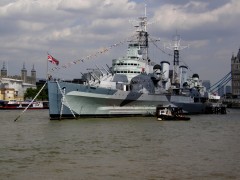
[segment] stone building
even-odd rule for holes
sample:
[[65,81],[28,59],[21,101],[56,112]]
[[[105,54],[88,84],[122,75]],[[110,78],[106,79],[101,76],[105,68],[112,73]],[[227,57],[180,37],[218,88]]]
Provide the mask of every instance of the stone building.
[[2,66],[0,77],[7,77],[7,70],[5,66],[5,62],[3,62],[3,68]]
[[237,55],[237,56],[232,55],[231,62],[231,68],[232,84],[232,94],[233,96],[237,96],[239,99],[240,95],[240,47]]
[[5,101],[12,100],[20,100],[20,101],[24,100],[24,94],[28,87],[29,88],[36,88],[36,71],[33,64],[33,66],[31,72],[31,76],[27,76],[27,69],[25,68],[25,64],[24,62],[23,67],[21,70],[21,75],[17,75],[11,76],[8,75],[7,69],[4,62],[1,70],[0,79],[0,100],[7,100]]

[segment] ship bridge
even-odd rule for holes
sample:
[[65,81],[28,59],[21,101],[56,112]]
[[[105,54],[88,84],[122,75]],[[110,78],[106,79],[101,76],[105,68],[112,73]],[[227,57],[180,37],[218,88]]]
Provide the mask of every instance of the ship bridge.
[[140,44],[135,43],[129,44],[127,52],[127,57],[123,57],[118,59],[114,59],[112,62],[112,66],[114,74],[123,74],[127,76],[129,82],[130,82],[132,78],[140,74],[147,73],[149,73],[149,66],[145,59],[144,61],[142,57],[142,51],[139,45]]

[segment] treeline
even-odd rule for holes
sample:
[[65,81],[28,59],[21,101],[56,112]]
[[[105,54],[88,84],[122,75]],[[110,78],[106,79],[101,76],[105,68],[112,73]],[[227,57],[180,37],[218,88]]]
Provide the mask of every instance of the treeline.
[[[28,88],[24,94],[24,98],[25,100],[27,99],[31,100],[35,97],[42,87],[42,84],[41,86],[37,86],[37,88],[36,89],[30,88]],[[48,99],[48,91],[46,87],[41,91],[41,92],[36,99],[36,100],[47,101]]]

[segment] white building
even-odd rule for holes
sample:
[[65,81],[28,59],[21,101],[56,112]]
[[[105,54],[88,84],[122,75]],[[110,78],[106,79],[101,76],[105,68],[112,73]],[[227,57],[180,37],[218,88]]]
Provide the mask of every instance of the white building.
[[25,67],[25,63],[23,63],[23,67],[21,71],[21,75],[19,76],[8,76],[7,67],[6,69],[5,62],[3,62],[3,66],[0,72],[0,100],[4,100],[8,101],[9,100],[24,100],[24,93],[26,92],[27,88],[36,88],[36,72],[33,65],[31,72],[31,76],[27,76],[27,70]]
[[1,88],[0,100],[7,100],[5,101],[12,100],[24,100],[24,93],[26,92],[27,88],[36,88],[36,85],[27,83],[24,83],[23,80],[14,79],[10,78],[1,78],[0,81],[0,90]]

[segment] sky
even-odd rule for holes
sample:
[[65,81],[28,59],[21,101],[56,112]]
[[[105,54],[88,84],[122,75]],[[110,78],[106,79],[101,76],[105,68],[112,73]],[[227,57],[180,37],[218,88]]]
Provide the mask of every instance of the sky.
[[[34,65],[38,78],[45,78],[47,71],[47,55],[48,53],[60,61],[59,68],[52,71],[53,76],[65,79],[81,78],[81,73],[88,72],[91,68],[102,67],[111,66],[112,60],[126,55],[127,44],[126,40],[133,35],[135,22],[139,16],[144,16],[144,8],[147,3],[148,30],[149,35],[154,41],[157,44],[158,48],[150,44],[149,56],[153,62],[169,61],[173,65],[172,51],[165,48],[172,40],[175,34],[180,34],[182,45],[188,47],[180,51],[180,63],[189,66],[189,76],[196,72],[202,80],[210,80],[212,84],[218,81],[226,75],[231,70],[231,60],[232,54],[236,55],[240,47],[240,25],[239,21],[240,13],[240,0],[234,0],[133,0],[51,0],[0,0],[0,68],[5,61],[8,69],[8,75],[19,75],[24,62],[29,75],[33,65]],[[48,67],[50,70],[56,66],[49,63]],[[84,58],[84,61],[77,61]]]

